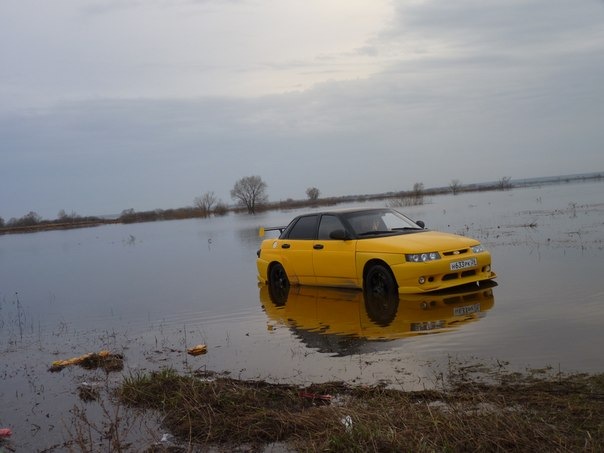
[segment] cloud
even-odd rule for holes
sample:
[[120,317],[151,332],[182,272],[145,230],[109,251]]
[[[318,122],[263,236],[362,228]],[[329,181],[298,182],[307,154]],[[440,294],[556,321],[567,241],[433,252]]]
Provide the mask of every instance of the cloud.
[[[271,199],[303,198],[306,187],[317,186],[325,196],[408,189],[417,181],[427,186],[446,185],[453,178],[467,183],[498,179],[506,174],[516,178],[597,170],[602,164],[601,147],[604,137],[600,123],[604,113],[604,36],[599,27],[604,13],[601,3],[570,4],[557,1],[522,1],[399,2],[387,20],[382,16],[366,25],[361,40],[348,35],[328,40],[345,20],[334,19],[315,2],[306,11],[302,2],[295,5],[304,17],[320,12],[313,26],[322,31],[308,43],[296,44],[303,36],[291,16],[276,28],[267,27],[280,16],[261,8],[253,16],[259,23],[244,25],[233,39],[222,32],[242,22],[246,8],[260,6],[254,3],[211,3],[213,18],[199,22],[210,27],[206,35],[194,35],[195,17],[180,22],[173,13],[157,14],[160,8],[171,9],[165,2],[133,3],[127,11],[104,11],[84,33],[71,21],[63,38],[51,38],[54,44],[85,36],[86,45],[74,43],[41,57],[41,63],[24,63],[13,48],[10,55],[17,66],[0,70],[0,158],[0,193],[6,194],[0,209],[1,217],[20,216],[32,209],[47,217],[62,209],[83,214],[114,213],[130,207],[141,210],[185,205],[207,190],[230,202],[229,190],[238,178],[256,173],[264,177]],[[159,36],[183,33],[162,43],[151,34],[154,27],[165,27]],[[72,17],[73,10],[59,8],[54,17]],[[248,52],[229,52],[249,39]],[[200,36],[214,38],[199,45],[199,57],[194,51]],[[15,67],[34,71],[20,80]],[[179,2],[175,9],[197,8],[197,4]],[[106,26],[116,21],[118,30],[109,37]],[[77,60],[91,44],[83,66]],[[359,8],[353,15],[356,21],[366,9]],[[293,27],[293,38],[287,39],[286,27]],[[51,34],[44,24],[41,37]],[[27,51],[39,51],[27,43]],[[142,24],[134,20],[140,12]]]

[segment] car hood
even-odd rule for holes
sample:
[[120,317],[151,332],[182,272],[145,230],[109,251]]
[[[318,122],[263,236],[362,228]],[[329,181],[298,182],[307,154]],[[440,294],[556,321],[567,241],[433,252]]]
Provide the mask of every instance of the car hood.
[[415,233],[408,233],[399,235],[383,237],[362,239],[358,240],[357,245],[357,251],[364,252],[392,252],[399,251],[407,253],[415,253],[435,251],[451,251],[469,247],[480,243],[477,240],[453,234],[433,231],[422,231]]

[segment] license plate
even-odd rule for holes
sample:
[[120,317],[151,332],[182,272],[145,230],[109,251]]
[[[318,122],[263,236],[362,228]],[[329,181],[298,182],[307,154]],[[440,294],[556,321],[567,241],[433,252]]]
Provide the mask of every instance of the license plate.
[[475,258],[470,258],[468,259],[467,259],[450,263],[450,268],[452,271],[456,271],[472,267],[476,267],[477,265],[477,259]]
[[480,304],[476,304],[472,305],[459,307],[454,308],[454,316],[465,316],[471,314],[480,312]]
[[445,320],[438,320],[436,321],[432,321],[415,323],[411,323],[410,328],[411,332],[422,332],[445,328],[446,323]]

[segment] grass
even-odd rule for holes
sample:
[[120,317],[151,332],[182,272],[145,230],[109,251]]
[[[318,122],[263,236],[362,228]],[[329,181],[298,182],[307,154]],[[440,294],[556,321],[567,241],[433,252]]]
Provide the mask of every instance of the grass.
[[604,440],[604,375],[577,375],[556,377],[508,375],[497,383],[488,384],[475,381],[470,378],[454,380],[447,389],[408,392],[377,386],[352,387],[340,382],[313,385],[303,390],[296,386],[254,381],[242,381],[225,377],[210,378],[197,374],[182,375],[168,369],[162,371],[135,375],[125,379],[118,391],[120,403],[129,406],[159,411],[166,429],[184,444],[227,449],[242,445],[261,450],[266,445],[279,442],[296,451],[377,451],[384,452],[409,451],[601,451]]

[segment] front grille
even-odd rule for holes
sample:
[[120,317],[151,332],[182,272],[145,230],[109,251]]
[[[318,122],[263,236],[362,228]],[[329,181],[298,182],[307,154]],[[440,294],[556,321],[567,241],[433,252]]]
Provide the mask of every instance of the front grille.
[[465,248],[467,249],[462,249],[445,252],[443,252],[443,255],[446,256],[450,256],[461,255],[467,253],[468,253],[469,249]]
[[476,274],[476,270],[474,269],[470,269],[472,270],[467,270],[463,271],[460,273],[454,273],[446,274],[442,277],[442,281],[446,281],[473,276],[477,275]]

